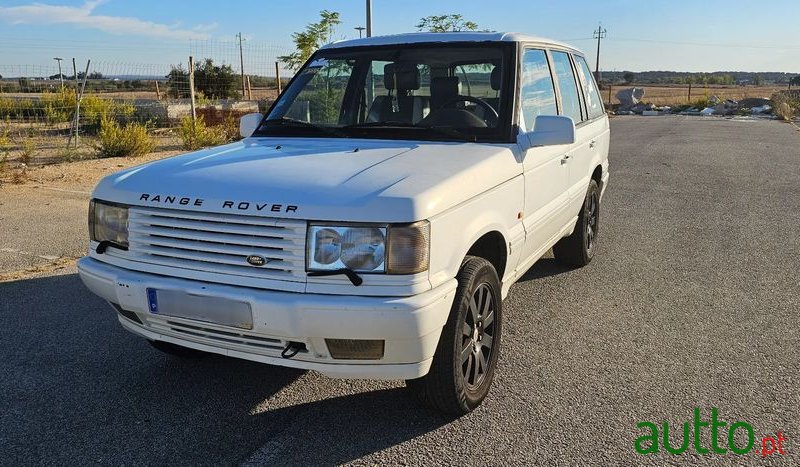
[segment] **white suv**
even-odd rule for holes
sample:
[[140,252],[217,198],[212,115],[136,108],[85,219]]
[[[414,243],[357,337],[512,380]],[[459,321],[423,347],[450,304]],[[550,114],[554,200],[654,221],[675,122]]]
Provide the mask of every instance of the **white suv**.
[[146,164],[104,178],[94,191],[89,213],[90,253],[79,261],[80,276],[88,288],[114,305],[121,325],[166,352],[181,355],[214,353],[271,364],[314,370],[333,377],[401,379],[424,401],[445,412],[464,413],[477,407],[488,393],[497,362],[503,323],[502,301],[512,284],[552,247],[557,260],[579,267],[590,262],[596,250],[601,197],[608,181],[609,124],[597,88],[583,55],[568,45],[516,33],[422,33],[344,41],[323,47],[302,67],[265,117],[256,113],[241,118],[242,141]]

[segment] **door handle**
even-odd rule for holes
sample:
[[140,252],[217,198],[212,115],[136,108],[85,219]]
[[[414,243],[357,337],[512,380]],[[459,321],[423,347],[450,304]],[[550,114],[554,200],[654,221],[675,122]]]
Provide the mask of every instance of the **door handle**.
[[594,149],[596,146],[596,141],[594,140],[592,140],[589,145],[590,149]]
[[563,165],[567,164],[570,157],[569,155],[565,155],[561,160],[561,165]]

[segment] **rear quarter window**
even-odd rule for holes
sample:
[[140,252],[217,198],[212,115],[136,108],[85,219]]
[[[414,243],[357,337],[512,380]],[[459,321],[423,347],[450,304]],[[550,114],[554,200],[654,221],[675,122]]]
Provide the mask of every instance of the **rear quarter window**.
[[600,96],[600,94],[591,72],[584,58],[580,56],[574,56],[576,64],[578,65],[578,74],[583,88],[588,111],[590,120],[599,117],[605,114],[605,108]]

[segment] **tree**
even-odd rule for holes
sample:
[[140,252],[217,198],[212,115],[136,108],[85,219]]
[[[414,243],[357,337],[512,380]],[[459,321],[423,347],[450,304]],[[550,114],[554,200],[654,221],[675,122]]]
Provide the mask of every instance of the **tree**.
[[798,76],[795,76],[789,80],[789,87],[791,90],[791,86],[795,85],[796,86],[800,86],[800,75],[796,75]]
[[633,83],[636,77],[636,74],[632,72],[628,71],[625,71],[623,75],[623,79],[627,85],[628,84]]
[[[238,97],[237,88],[237,76],[230,65],[215,65],[212,59],[207,59],[195,64],[195,89],[203,94],[208,99],[225,99]],[[190,98],[189,79],[189,73],[180,65],[172,67],[171,72],[166,76],[168,89],[167,96],[174,98]]]
[[172,66],[170,73],[166,76],[167,80],[167,96],[174,98],[186,98],[190,97],[189,84],[189,72],[183,68],[182,65]]
[[478,29],[477,23],[471,21],[465,20],[461,14],[450,14],[448,15],[433,15],[422,18],[416,26],[418,31],[439,32],[450,32],[473,31]]
[[292,39],[295,44],[296,51],[288,55],[280,56],[277,58],[285,64],[289,69],[296,70],[317,50],[325,43],[331,41],[333,35],[334,27],[341,23],[339,12],[324,10],[320,12],[320,21],[307,25],[305,30],[300,32],[296,32],[292,34]]
[[753,85],[758,86],[762,85],[763,81],[760,75],[756,74],[753,77],[752,81]]
[[238,93],[236,91],[237,77],[232,69],[231,65],[214,65],[213,60],[208,58],[199,64],[195,64],[195,86],[197,90],[202,92],[205,97],[212,99],[225,99],[237,97]]

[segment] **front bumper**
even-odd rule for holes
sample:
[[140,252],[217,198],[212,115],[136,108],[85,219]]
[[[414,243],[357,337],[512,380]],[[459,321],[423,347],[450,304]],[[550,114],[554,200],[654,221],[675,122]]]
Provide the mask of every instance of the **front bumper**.
[[[208,352],[270,364],[318,371],[330,377],[380,379],[412,379],[427,375],[443,327],[449,314],[457,285],[455,279],[430,291],[409,297],[370,297],[291,293],[215,284],[167,277],[118,268],[85,256],[77,262],[82,282],[93,292],[126,312],[119,314],[119,322],[129,331],[154,341],[163,341]],[[191,295],[222,297],[249,303],[253,313],[253,329],[247,330],[149,313],[147,288],[181,291]],[[336,360],[331,357],[325,343],[325,338],[346,339],[385,339],[384,357],[379,360]],[[290,341],[304,343],[307,349],[290,359],[282,358],[280,353]]]

